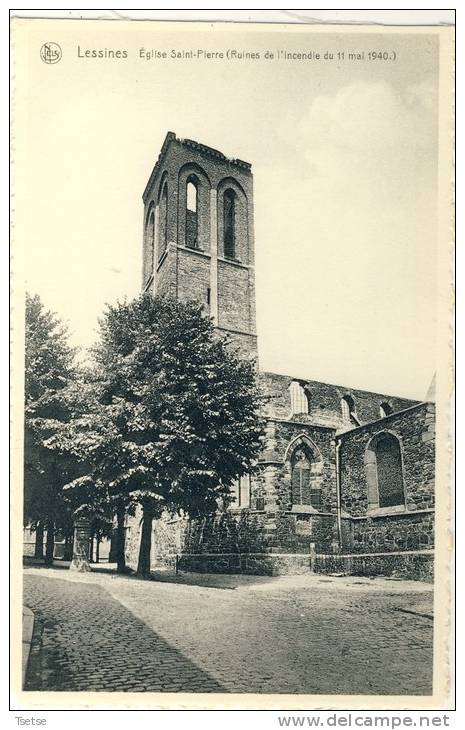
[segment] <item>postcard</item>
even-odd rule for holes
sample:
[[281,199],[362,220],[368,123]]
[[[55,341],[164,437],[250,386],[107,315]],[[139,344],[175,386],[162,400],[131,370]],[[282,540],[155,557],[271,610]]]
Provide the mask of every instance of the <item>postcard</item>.
[[451,467],[453,187],[453,28],[445,26],[408,26],[64,20],[12,19],[12,276],[13,416],[12,447],[12,685],[15,705],[25,709],[156,708],[408,710],[445,708],[451,697]]

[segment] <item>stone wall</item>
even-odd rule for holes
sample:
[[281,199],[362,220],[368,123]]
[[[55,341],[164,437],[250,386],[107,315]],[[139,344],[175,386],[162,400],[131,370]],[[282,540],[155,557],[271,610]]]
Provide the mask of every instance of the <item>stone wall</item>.
[[269,418],[266,425],[264,447],[259,459],[259,465],[262,470],[272,467],[272,478],[264,481],[270,486],[266,492],[266,510],[288,511],[292,508],[291,489],[290,461],[294,449],[303,444],[312,452],[313,458],[321,460],[321,470],[322,512],[331,512],[336,510],[335,471],[335,430],[330,427],[323,427],[311,423],[285,422]]
[[334,554],[316,555],[312,564],[313,572],[324,574],[372,576],[383,576],[414,580],[419,580],[429,582],[433,582],[434,566],[434,559],[433,550],[417,551],[389,553],[348,554],[340,555]]
[[369,486],[366,459],[367,448],[372,438],[382,432],[389,432],[398,438],[401,448],[406,511],[424,510],[434,507],[435,451],[435,434],[434,430],[435,412],[434,403],[423,403],[404,411],[384,418],[358,429],[340,435],[341,491],[342,509],[352,516],[365,516],[368,511],[368,492]]
[[[381,403],[388,403],[395,412],[405,409],[417,403],[416,401],[359,390],[343,386],[327,384],[316,381],[267,372],[261,372],[259,376],[262,389],[267,400],[267,416],[287,420],[298,421],[335,428],[339,431],[355,429],[357,425],[353,420],[349,422],[342,420],[341,398],[349,395],[354,399],[356,416],[361,424],[379,420]],[[309,413],[293,415],[291,411],[291,401],[289,389],[290,383],[296,380],[300,382],[308,395],[309,407]]]
[[251,512],[247,510],[233,512],[225,511],[212,516],[190,521],[184,537],[183,551],[190,553],[247,553],[264,551],[266,547],[266,539],[264,533],[264,515]]
[[205,573],[223,573],[259,575],[284,575],[309,573],[311,569],[311,559],[309,555],[276,554],[264,553],[240,554],[235,553],[209,554],[187,554],[180,557],[178,566],[181,571]]
[[210,281],[210,257],[194,249],[184,248],[178,247],[177,279],[179,292],[184,292],[189,289],[190,294],[189,298],[194,299],[204,304],[205,312],[209,313],[210,305],[209,301]]
[[253,329],[253,325],[250,320],[249,293],[249,279],[248,268],[239,264],[218,260],[218,314],[219,312],[218,325],[222,328],[248,332]]
[[[256,509],[262,509],[264,517],[263,526],[267,548],[272,552],[302,553],[309,554],[312,544],[316,544],[321,551],[330,549],[336,537],[336,502],[335,445],[335,431],[331,428],[318,426],[308,423],[283,422],[267,418],[263,448],[258,465],[251,479],[251,506]],[[314,486],[320,490],[321,504],[318,509],[310,505],[292,504],[291,483],[291,461],[294,450],[304,446],[312,460]]]
[[[341,505],[344,517],[343,522],[344,548],[356,552],[390,552],[408,550],[431,549],[434,544],[434,486],[435,464],[434,423],[434,404],[424,403],[416,406],[340,436],[340,457]],[[373,438],[386,431],[398,439],[400,447],[404,495],[404,503],[380,509],[369,496],[369,491],[377,487],[370,482],[377,477],[367,457],[368,450]]]
[[352,533],[350,541],[346,542],[346,546],[354,552],[364,553],[369,552],[382,552],[425,549],[434,548],[434,509],[412,513],[407,512],[392,515],[376,516],[371,518],[350,520],[352,524]]
[[173,243],[168,245],[161,264],[158,265],[156,276],[156,290],[154,282],[152,285],[151,290],[162,296],[170,296],[176,298],[177,294],[177,278],[176,274],[177,268],[177,246]]
[[245,333],[235,332],[228,330],[224,330],[218,327],[215,330],[216,335],[220,337],[226,337],[228,341],[230,349],[239,357],[249,360],[257,361],[257,336]]

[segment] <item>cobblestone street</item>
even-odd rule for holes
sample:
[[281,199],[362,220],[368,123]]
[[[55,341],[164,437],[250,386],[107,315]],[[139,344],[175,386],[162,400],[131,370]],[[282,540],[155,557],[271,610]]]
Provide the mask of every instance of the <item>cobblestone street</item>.
[[334,694],[430,694],[432,685],[432,587],[425,584],[362,578],[336,578],[312,575],[278,578],[198,575],[160,576],[158,581],[144,581],[104,571],[81,575],[62,569],[26,568],[24,583],[24,603],[35,613],[35,626],[26,683],[27,690],[163,691]]

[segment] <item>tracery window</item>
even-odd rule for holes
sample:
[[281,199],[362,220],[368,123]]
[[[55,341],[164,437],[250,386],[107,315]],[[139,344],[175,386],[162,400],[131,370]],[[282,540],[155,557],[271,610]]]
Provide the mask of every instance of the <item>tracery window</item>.
[[295,451],[292,457],[291,466],[291,497],[293,505],[309,505],[316,508],[321,508],[321,489],[318,483],[312,477],[312,461],[306,449],[302,447],[298,447]]

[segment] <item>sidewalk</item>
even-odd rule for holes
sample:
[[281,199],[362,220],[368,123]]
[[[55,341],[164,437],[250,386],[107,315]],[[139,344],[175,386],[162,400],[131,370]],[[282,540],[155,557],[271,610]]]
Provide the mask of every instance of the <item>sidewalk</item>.
[[34,624],[34,614],[27,606],[23,606],[22,619],[22,685],[24,688],[31,647]]

